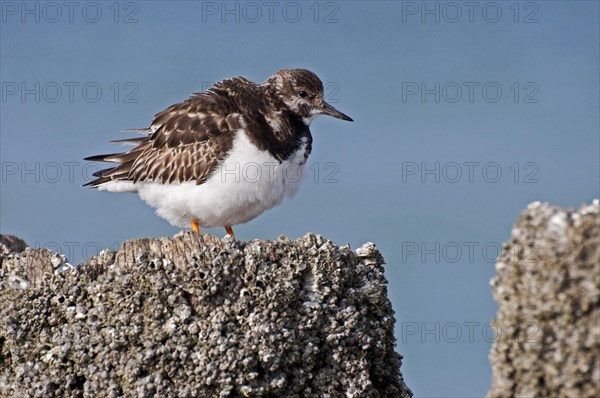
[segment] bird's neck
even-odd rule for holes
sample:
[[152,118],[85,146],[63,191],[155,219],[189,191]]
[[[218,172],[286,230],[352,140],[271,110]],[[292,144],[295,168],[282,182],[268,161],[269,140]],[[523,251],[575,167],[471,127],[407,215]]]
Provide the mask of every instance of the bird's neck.
[[278,96],[270,93],[266,93],[264,101],[259,108],[259,111],[263,117],[249,118],[245,121],[248,124],[247,133],[254,144],[263,150],[269,151],[275,158],[281,161],[286,159],[290,156],[301,146],[303,142],[312,141],[312,139],[309,128],[300,117],[292,113]]

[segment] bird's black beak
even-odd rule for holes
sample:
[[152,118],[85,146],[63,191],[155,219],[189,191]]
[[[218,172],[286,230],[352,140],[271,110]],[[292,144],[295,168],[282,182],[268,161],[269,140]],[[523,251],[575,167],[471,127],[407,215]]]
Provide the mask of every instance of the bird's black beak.
[[327,102],[323,101],[321,107],[321,114],[328,115],[342,120],[349,121],[353,121],[353,119],[346,115],[342,113],[329,104]]

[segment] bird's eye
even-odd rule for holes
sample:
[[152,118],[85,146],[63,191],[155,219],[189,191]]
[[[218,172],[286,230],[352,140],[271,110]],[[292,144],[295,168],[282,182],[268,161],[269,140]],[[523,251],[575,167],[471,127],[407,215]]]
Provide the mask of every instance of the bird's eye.
[[308,95],[306,91],[300,91],[299,90],[298,95],[303,98],[307,97],[307,95]]

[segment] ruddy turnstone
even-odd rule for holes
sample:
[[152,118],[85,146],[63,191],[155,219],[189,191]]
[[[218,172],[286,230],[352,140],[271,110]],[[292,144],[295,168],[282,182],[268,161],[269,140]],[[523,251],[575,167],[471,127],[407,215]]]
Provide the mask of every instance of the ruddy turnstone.
[[318,115],[327,115],[347,121],[353,120],[325,102],[323,84],[313,72],[303,69],[283,69],[270,76],[263,84],[257,84],[243,77],[230,78],[217,83],[206,92],[194,94],[186,100],[176,104],[155,115],[150,127],[134,130],[143,133],[143,137],[111,141],[136,145],[127,152],[87,157],[89,161],[116,162],[116,166],[98,171],[94,176],[98,178],[84,185],[112,192],[137,192],[142,200],[155,209],[157,214],[176,226],[183,227],[190,226],[198,235],[201,227],[225,227],[227,234],[233,235],[232,226],[250,221],[265,211],[281,203],[285,196],[292,197],[298,190],[311,149],[312,138],[309,126]]

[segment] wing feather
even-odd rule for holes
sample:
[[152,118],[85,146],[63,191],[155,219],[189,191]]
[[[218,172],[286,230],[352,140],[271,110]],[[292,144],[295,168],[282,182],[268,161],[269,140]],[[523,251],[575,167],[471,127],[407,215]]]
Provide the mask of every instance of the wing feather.
[[94,156],[86,158],[90,160],[114,162],[119,163],[115,167],[103,170],[97,179],[85,185],[97,186],[110,181],[150,182],[173,183],[192,181],[202,184],[225,157],[231,148],[235,131],[242,125],[241,116],[234,102],[223,96],[209,92],[194,95],[183,102],[173,105],[156,115],[151,125],[146,131],[146,137],[120,140],[115,140],[138,145],[126,152]]

